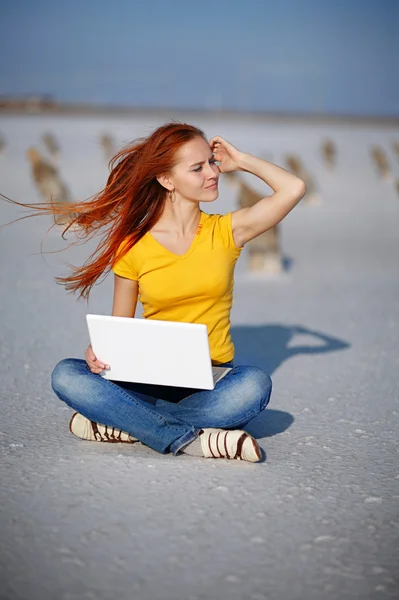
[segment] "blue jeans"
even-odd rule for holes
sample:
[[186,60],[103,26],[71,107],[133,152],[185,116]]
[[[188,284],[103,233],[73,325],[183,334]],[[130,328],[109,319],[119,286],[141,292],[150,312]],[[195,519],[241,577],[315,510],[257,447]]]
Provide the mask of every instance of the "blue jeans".
[[111,381],[91,372],[85,360],[69,358],[58,362],[52,374],[52,388],[59,398],[76,411],[93,421],[122,430],[137,438],[144,444],[161,453],[169,451],[175,455],[198,436],[202,428],[213,428],[234,429],[241,428],[265,409],[269,401],[272,387],[270,376],[259,368],[248,366],[234,367],[232,362],[221,365],[233,367],[231,371],[217,383],[213,390],[203,390],[166,386]]

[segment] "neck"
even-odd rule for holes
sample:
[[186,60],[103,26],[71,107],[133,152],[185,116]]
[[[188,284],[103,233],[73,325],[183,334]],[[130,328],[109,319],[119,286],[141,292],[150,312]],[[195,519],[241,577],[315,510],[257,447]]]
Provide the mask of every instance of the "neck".
[[178,237],[184,237],[191,234],[198,226],[201,216],[201,210],[198,202],[194,203],[172,202],[168,201],[161,216],[157,222],[154,230],[170,233]]

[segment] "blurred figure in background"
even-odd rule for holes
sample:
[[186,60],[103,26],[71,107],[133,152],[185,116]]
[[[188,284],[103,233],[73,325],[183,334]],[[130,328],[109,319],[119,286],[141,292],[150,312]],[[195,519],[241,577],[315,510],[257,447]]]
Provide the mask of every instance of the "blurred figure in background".
[[[394,152],[396,154],[396,158],[398,159],[399,162],[399,141],[394,141],[392,144]],[[399,177],[397,177],[394,184],[395,190],[398,197],[399,197]]]
[[6,140],[2,133],[0,133],[0,155],[3,154],[7,144],[6,141]]
[[53,133],[48,132],[42,135],[42,139],[45,146],[51,157],[55,163],[59,163],[60,153],[60,147],[57,140]]
[[307,204],[315,204],[313,205],[321,204],[321,198],[316,188],[315,180],[306,169],[298,155],[290,154],[285,156],[285,160],[288,170],[290,171],[305,182],[307,190],[307,192],[304,198],[303,202]]
[[[27,150],[27,157],[31,166],[31,173],[37,189],[40,194],[45,201],[56,203],[66,203],[71,202],[70,191],[60,176],[58,170],[55,166],[44,159],[35,148],[32,147]],[[56,224],[63,225],[65,221],[65,217],[54,214],[54,220]]]
[[337,149],[335,144],[330,138],[326,138],[322,144],[322,156],[324,160],[326,167],[331,171],[336,168],[336,163]]
[[399,160],[399,141],[394,141],[392,145],[393,145],[393,149],[395,153],[398,160]]
[[114,139],[111,135],[107,133],[103,133],[100,138],[100,142],[102,147],[104,151],[104,156],[107,163],[111,160],[111,159],[116,153]]
[[372,160],[377,170],[379,176],[386,181],[392,181],[392,175],[391,170],[386,153],[380,146],[373,146],[371,150],[371,154]]
[[[283,270],[283,263],[281,249],[279,230],[279,224],[266,231],[247,243],[249,258],[249,271],[254,272],[273,274],[280,274]],[[239,208],[247,208],[256,204],[263,196],[248,185],[238,176],[236,172],[229,172],[224,175],[227,181],[238,193],[238,202]]]

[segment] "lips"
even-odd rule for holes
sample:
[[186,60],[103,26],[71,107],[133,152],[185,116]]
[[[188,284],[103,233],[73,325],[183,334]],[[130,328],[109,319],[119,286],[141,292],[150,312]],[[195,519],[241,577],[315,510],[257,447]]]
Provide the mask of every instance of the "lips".
[[215,183],[210,186],[208,186],[204,189],[212,189],[217,187],[217,183]]

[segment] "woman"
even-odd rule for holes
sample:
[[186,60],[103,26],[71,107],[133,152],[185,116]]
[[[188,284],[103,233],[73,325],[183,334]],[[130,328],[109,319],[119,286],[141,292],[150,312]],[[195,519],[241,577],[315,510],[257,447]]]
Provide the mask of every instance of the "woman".
[[[256,462],[263,456],[256,440],[241,428],[267,407],[272,387],[269,375],[254,366],[234,366],[234,348],[230,334],[230,313],[232,301],[235,264],[245,243],[279,223],[305,194],[305,182],[280,167],[240,151],[221,137],[215,137],[208,143],[202,131],[194,126],[172,122],[158,128],[147,138],[141,138],[115,156],[106,188],[92,200],[73,206],[69,227],[84,231],[86,236],[104,227],[107,232],[88,262],[68,277],[57,279],[69,289],[87,297],[93,284],[108,268],[114,272],[114,295],[112,315],[134,318],[138,294],[143,305],[145,318],[207,324],[212,364],[233,367],[211,390],[198,391],[172,387],[112,382],[98,375],[107,367],[89,346],[85,352],[85,360],[66,359],[57,364],[52,375],[52,386],[57,396],[76,411],[70,422],[70,431],[80,438],[93,441],[134,443],[138,440],[159,452],[185,453],[205,457],[238,459]],[[261,200],[254,206],[223,215],[202,213],[200,203],[212,203],[218,196],[218,175],[238,170],[247,171],[261,178],[274,190],[274,194]]]

